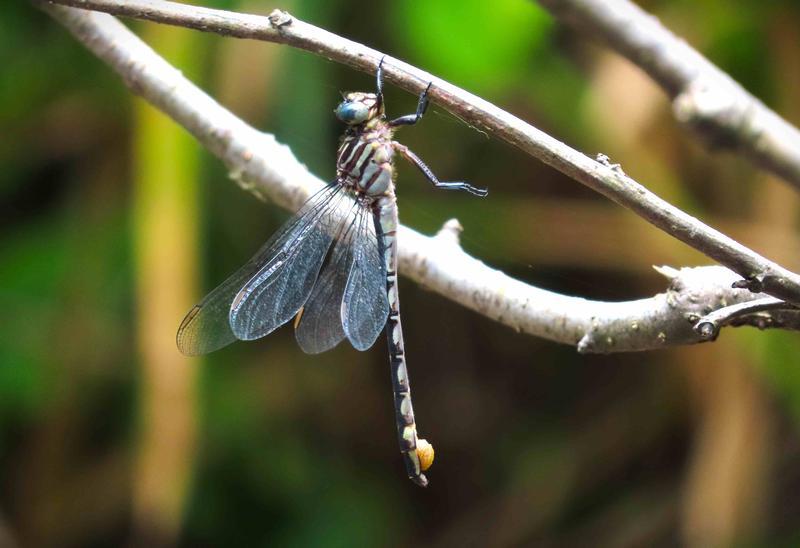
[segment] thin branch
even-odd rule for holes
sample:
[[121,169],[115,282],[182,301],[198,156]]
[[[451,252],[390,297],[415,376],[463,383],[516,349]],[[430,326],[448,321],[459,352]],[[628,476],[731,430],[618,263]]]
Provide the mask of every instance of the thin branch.
[[[650,223],[741,275],[745,280],[758,280],[760,290],[787,301],[800,303],[800,276],[765,258],[665,201],[628,176],[622,171],[594,160],[486,101],[404,62],[386,56],[382,70],[387,80],[411,92],[420,93],[431,81],[430,99],[467,123],[484,130],[530,154],[639,215]],[[267,18],[162,1],[144,0],[56,0],[55,3],[91,9],[231,36],[256,39],[286,44],[309,51],[360,70],[374,73],[383,54],[377,51],[301,21],[277,9]]]
[[800,190],[800,131],[780,117],[685,42],[661,25],[659,21],[628,0],[537,0],[563,22],[597,37],[643,70],[666,91],[672,100],[675,117],[696,133],[711,148],[728,148],[748,158],[755,164],[780,176]]
[[[659,271],[670,279],[670,290],[653,298],[621,303],[607,303],[566,296],[527,285],[483,264],[465,253],[458,244],[458,223],[451,221],[434,237],[426,237],[407,227],[401,227],[399,233],[400,271],[417,282],[469,308],[522,332],[567,344],[578,344],[581,352],[609,352],[641,350],[701,342],[701,337],[690,328],[698,318],[717,307],[762,297],[731,286],[739,277],[728,269],[714,266],[676,270],[663,268]],[[278,143],[274,137],[251,128],[200,90],[113,17],[104,14],[46,4],[42,7],[120,75],[131,90],[139,94],[187,129],[206,147],[226,163],[233,178],[246,189],[290,209],[296,209],[310,194],[324,183],[312,175],[296,160],[287,147]],[[785,327],[798,327],[798,319]]]
[[[738,319],[738,326],[747,323],[740,320],[744,316],[752,316],[759,312],[773,311],[800,312],[785,302],[770,296],[758,299],[739,303],[714,310],[699,320],[694,326],[694,330],[704,338],[708,340],[713,340],[717,337],[722,326],[731,324]],[[765,323],[765,319],[772,317],[767,315],[758,315],[757,319],[759,327],[763,328],[771,326],[772,322]]]

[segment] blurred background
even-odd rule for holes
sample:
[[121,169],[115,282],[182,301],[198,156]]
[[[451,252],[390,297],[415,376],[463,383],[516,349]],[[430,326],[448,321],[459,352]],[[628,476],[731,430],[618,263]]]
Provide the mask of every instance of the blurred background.
[[[0,546],[466,546],[707,546],[796,545],[800,540],[800,339],[796,334],[728,329],[715,344],[637,354],[581,357],[573,348],[518,334],[401,278],[400,288],[409,365],[419,429],[438,451],[427,491],[408,482],[397,450],[385,341],[362,354],[345,345],[313,358],[299,351],[289,325],[257,343],[237,343],[204,359],[184,359],[174,346],[175,329],[190,306],[245,261],[289,215],[230,184],[223,166],[170,120],[130,93],[116,75],[52,20],[26,2],[11,2],[0,13],[0,477]],[[794,271],[798,270],[798,192],[733,155],[711,155],[675,124],[666,96],[628,62],[558,24],[534,2],[461,0],[376,2],[291,0],[206,0],[206,6],[266,14],[276,7],[420,67],[484,97],[591,156],[601,151],[658,194]],[[665,282],[650,265],[702,265],[710,261],[608,201],[504,143],[490,139],[433,106],[423,123],[398,135],[444,179],[464,179],[491,190],[487,199],[436,191],[410,166],[400,165],[398,191],[401,221],[430,235],[452,216],[462,222],[467,251],[518,279],[568,294],[612,301],[639,298],[664,290]],[[321,178],[331,178],[340,126],[331,113],[343,90],[373,90],[374,78],[288,47],[128,21],[136,33],[233,112],[283,141]],[[800,6],[794,1],[673,1],[640,3],[789,121],[800,125]],[[412,112],[417,98],[388,86],[388,110],[396,115]]]

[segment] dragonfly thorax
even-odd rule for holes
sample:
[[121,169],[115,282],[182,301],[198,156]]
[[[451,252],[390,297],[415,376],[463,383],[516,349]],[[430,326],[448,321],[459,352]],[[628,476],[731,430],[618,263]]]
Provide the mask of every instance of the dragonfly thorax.
[[394,175],[393,162],[394,151],[390,128],[379,120],[375,119],[365,124],[350,127],[341,142],[337,157],[337,178],[346,185],[358,192],[368,196],[375,197],[385,194],[389,189],[392,183]]

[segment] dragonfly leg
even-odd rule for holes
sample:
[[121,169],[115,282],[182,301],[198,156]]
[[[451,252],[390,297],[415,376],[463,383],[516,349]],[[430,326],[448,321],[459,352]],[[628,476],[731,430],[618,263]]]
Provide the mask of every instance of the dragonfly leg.
[[416,111],[415,113],[399,117],[393,120],[388,123],[390,127],[395,127],[403,125],[414,125],[422,118],[426,111],[428,106],[428,94],[432,85],[432,81],[420,95]]
[[399,143],[392,142],[393,148],[399,152],[404,158],[417,167],[434,186],[434,187],[449,190],[462,190],[479,197],[483,197],[488,194],[488,190],[475,187],[465,182],[446,182],[440,181],[427,165],[414,153],[405,146]]
[[385,59],[385,54],[379,62],[376,73],[376,93],[378,102],[377,106],[380,113],[384,100],[383,91],[383,71],[382,66]]

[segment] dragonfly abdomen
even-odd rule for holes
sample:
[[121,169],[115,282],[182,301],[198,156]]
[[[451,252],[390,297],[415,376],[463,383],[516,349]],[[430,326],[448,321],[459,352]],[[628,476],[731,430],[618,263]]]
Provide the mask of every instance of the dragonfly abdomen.
[[382,250],[386,280],[386,286],[389,310],[386,326],[386,330],[390,361],[395,410],[397,419],[398,439],[409,479],[422,486],[429,484],[423,472],[425,468],[421,462],[417,450],[419,440],[413,410],[400,316],[397,280],[397,251],[396,234],[398,226],[398,212],[393,189],[389,189],[386,193],[375,201],[372,207],[382,244]]

